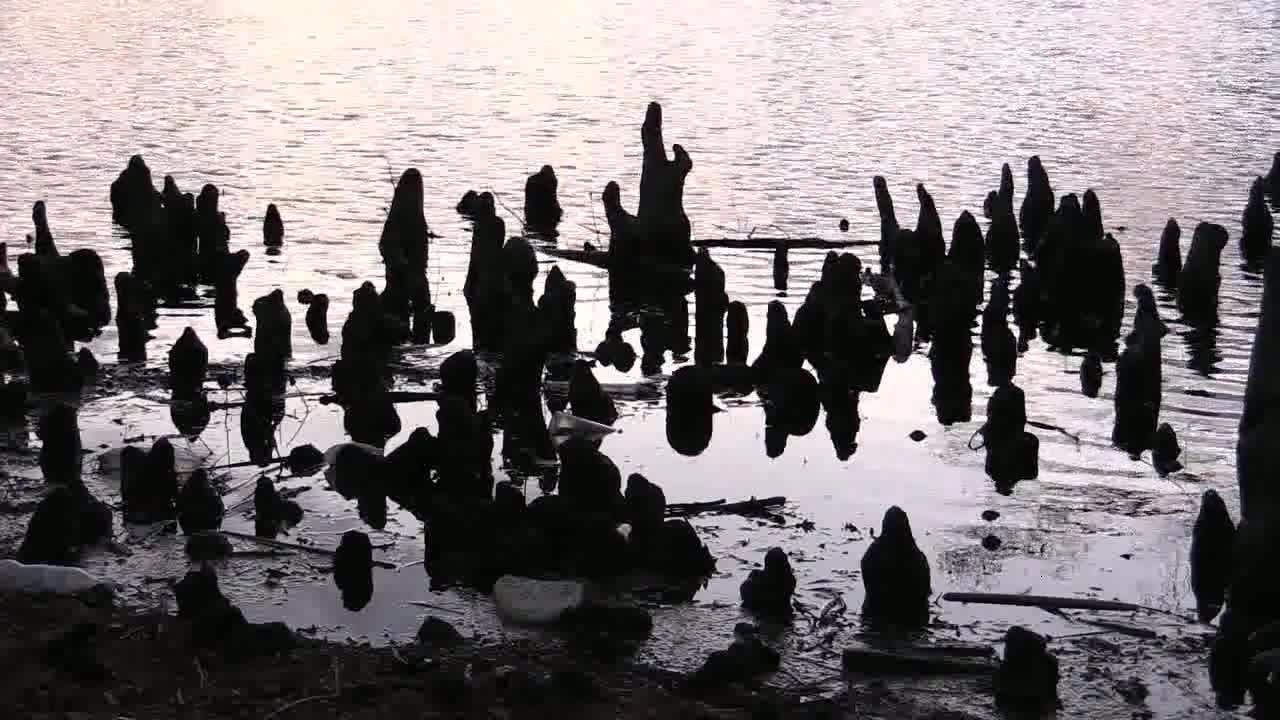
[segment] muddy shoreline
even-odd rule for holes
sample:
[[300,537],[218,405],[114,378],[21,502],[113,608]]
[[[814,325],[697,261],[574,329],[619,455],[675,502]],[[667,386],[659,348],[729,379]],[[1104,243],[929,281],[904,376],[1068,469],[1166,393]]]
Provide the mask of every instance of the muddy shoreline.
[[[216,652],[192,652],[186,623],[166,614],[115,608],[108,602],[70,597],[0,595],[0,666],[7,676],[0,698],[14,718],[178,717],[195,718],[381,717],[410,713],[418,717],[760,718],[765,717],[831,718],[840,717],[948,718],[958,720],[968,716],[913,702],[872,683],[817,700],[800,690],[742,684],[706,695],[683,690],[684,675],[625,661],[609,662],[575,653],[558,652],[538,643],[483,644],[461,639],[455,647],[438,640],[381,647],[319,640],[296,634],[294,648],[253,659],[230,659]],[[88,639],[67,652],[61,639],[69,633]]]

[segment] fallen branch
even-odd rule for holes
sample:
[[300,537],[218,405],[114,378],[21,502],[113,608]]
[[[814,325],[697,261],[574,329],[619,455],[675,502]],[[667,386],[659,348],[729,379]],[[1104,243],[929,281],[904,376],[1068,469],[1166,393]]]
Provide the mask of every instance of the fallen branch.
[[929,674],[990,674],[998,667],[991,659],[912,651],[891,651],[868,648],[846,648],[842,654],[842,664],[845,672],[861,672],[878,674],[891,673],[912,675]]
[[1074,434],[1059,426],[1031,420],[1027,420],[1028,425],[1041,429],[1055,431],[1073,440],[1078,445],[1080,442],[1080,437],[1076,434]]
[[[230,537],[258,543],[272,548],[297,550],[332,557],[337,553],[333,550],[294,543],[285,542],[227,530],[218,530],[221,534]],[[396,569],[395,565],[387,562],[374,560],[372,566],[388,569]]]
[[827,240],[815,237],[791,238],[750,237],[745,239],[717,238],[694,239],[690,243],[696,247],[744,249],[775,249],[781,244],[790,249],[803,248],[825,249],[830,248],[862,246],[877,246],[880,241],[866,240]]
[[788,501],[782,495],[760,499],[753,498],[745,501],[729,503],[722,499],[708,502],[680,503],[674,503],[666,505],[666,512],[667,516],[684,517],[705,513],[752,515],[771,514],[768,509],[780,507]]
[[1135,612],[1143,609],[1141,606],[1129,603],[1093,599],[1032,595],[988,593],[953,592],[942,595],[943,600],[953,602],[1063,609],[1073,609],[1126,612]]

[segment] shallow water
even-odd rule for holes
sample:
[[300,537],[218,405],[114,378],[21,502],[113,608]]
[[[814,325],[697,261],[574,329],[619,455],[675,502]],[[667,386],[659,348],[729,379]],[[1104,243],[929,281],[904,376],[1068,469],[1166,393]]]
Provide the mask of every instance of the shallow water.
[[[143,152],[157,179],[171,173],[188,192],[209,181],[222,188],[234,245],[255,252],[241,282],[241,305],[276,286],[329,292],[331,328],[339,326],[358,282],[382,277],[376,243],[393,176],[413,164],[426,176],[428,221],[442,237],[432,244],[430,277],[437,304],[458,314],[459,339],[450,347],[411,353],[423,366],[470,342],[461,288],[470,234],[452,208],[465,189],[490,189],[518,213],[525,176],[546,162],[556,166],[566,216],[560,245],[600,242],[599,192],[610,179],[622,184],[624,205],[635,209],[640,165],[639,125],[649,99],[664,103],[667,141],[684,144],[694,158],[685,201],[696,238],[776,235],[837,237],[842,216],[856,240],[878,237],[871,176],[886,175],[904,226],[914,218],[914,183],[926,182],[948,227],[963,208],[977,213],[1008,161],[1021,197],[1026,156],[1040,153],[1058,194],[1094,188],[1124,250],[1128,284],[1146,280],[1164,220],[1178,217],[1186,245],[1197,220],[1221,222],[1233,236],[1223,256],[1222,323],[1209,357],[1186,342],[1169,298],[1160,306],[1175,332],[1164,341],[1165,414],[1183,443],[1188,471],[1169,479],[1109,448],[1111,368],[1099,400],[1079,395],[1075,359],[1048,352],[1038,341],[1018,362],[1031,418],[1063,425],[1081,440],[1041,431],[1041,479],[1000,497],[982,473],[982,455],[966,449],[988,395],[979,351],[973,362],[975,422],[944,429],[933,418],[927,360],[920,348],[906,364],[891,363],[878,393],[863,395],[858,453],[838,462],[821,426],[771,461],[764,453],[762,410],[754,397],[726,402],[709,449],[696,459],[677,455],[666,444],[661,403],[630,402],[605,449],[625,473],[640,471],[663,486],[671,502],[786,494],[788,524],[811,519],[813,533],[726,517],[698,521],[721,563],[695,609],[662,610],[647,657],[684,666],[728,638],[742,576],[772,543],[793,552],[804,600],[819,607],[834,590],[856,611],[861,593],[856,564],[887,505],[903,505],[933,566],[934,589],[1097,595],[1187,613],[1189,528],[1203,488],[1222,490],[1234,512],[1234,443],[1261,280],[1237,268],[1239,220],[1252,176],[1265,172],[1280,134],[1280,57],[1273,52],[1280,10],[1269,0],[1063,3],[1033,0],[1012,11],[998,3],[755,1],[688,5],[622,2],[599,8],[570,2],[492,4],[382,2],[320,11],[313,3],[173,0],[158,13],[150,3],[9,0],[0,6],[0,236],[17,252],[35,200],[46,199],[53,233],[64,250],[90,245],[103,252],[110,274],[127,266],[126,243],[111,226],[108,187],[131,153]],[[343,611],[331,582],[296,560],[278,563],[292,574],[264,587],[265,564],[233,563],[234,592],[255,614],[372,638],[411,635],[422,612],[403,601],[428,597],[421,567],[380,575],[373,605],[358,615]],[[171,429],[163,406],[149,398],[114,398],[87,406],[82,421],[86,448]],[[753,350],[762,346],[765,304],[774,298],[768,253],[721,251],[731,297],[750,307]],[[936,615],[963,636],[993,639],[1012,621],[1059,635],[1088,629],[1038,613],[938,605]],[[560,263],[577,287],[580,346],[592,348],[608,325],[608,278],[589,266]],[[1206,717],[1208,685],[1189,663],[1182,679],[1153,680],[1149,706],[1161,717]],[[357,521],[348,504],[319,486],[299,497],[310,517],[295,534],[328,546]],[[184,324],[196,326],[217,362],[241,359],[249,341],[214,341],[211,312],[166,311],[150,355],[158,365]],[[342,437],[337,411],[292,401],[281,440],[326,446]],[[501,633],[485,600],[452,593],[430,600],[476,633]],[[268,201],[279,205],[287,229],[284,253],[271,259],[260,252],[260,221]],[[245,457],[231,412],[203,434],[213,459]],[[1067,710],[1124,708],[1114,691],[1081,682],[1068,692]],[[821,267],[821,252],[792,251],[792,312]],[[168,551],[138,554],[127,566],[142,576],[180,573],[181,558]],[[293,302],[296,366],[336,355],[307,338],[300,307]],[[393,562],[422,557],[417,523],[400,516]],[[435,426],[433,405],[402,407],[405,427]],[[1136,676],[1176,655],[1147,656],[1125,644]],[[100,359],[114,357],[114,327],[91,346]],[[639,382],[639,369],[598,373],[602,382]],[[1005,541],[998,553],[979,546],[989,532]],[[929,435],[919,445],[906,438],[917,427]],[[993,524],[980,520],[985,508],[1002,513]]]

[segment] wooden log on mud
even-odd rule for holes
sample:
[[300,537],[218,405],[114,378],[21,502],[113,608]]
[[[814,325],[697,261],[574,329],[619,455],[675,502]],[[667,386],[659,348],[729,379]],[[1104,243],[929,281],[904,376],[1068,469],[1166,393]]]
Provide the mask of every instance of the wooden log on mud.
[[832,249],[845,247],[874,246],[879,244],[879,240],[830,240],[814,237],[792,238],[749,237],[744,239],[716,238],[695,239],[690,242],[695,247],[764,250],[772,250],[782,245],[790,249]]
[[842,654],[842,666],[846,673],[923,675],[938,674],[993,674],[999,665],[992,658],[950,654],[939,652],[923,652],[916,650],[885,650],[863,647],[845,649]]
[[745,501],[729,503],[722,499],[712,501],[688,503],[671,503],[666,506],[666,512],[667,516],[684,517],[704,513],[752,515],[772,514],[771,509],[778,508],[786,503],[786,498],[782,496],[776,496],[760,499],[752,498]]
[[943,600],[954,602],[1060,609],[1072,609],[1127,612],[1133,612],[1143,609],[1139,606],[1129,603],[1092,599],[1034,595],[966,592],[952,592],[942,595]]

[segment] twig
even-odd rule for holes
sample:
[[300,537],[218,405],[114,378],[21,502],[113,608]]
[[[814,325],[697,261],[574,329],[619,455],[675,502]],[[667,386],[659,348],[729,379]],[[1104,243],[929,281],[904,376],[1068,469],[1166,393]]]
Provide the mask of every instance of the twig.
[[193,659],[193,663],[200,679],[200,683],[199,688],[204,689],[207,684],[207,675],[198,657]]
[[500,205],[505,210],[512,215],[514,219],[520,223],[521,233],[523,235],[527,226],[527,225],[522,215],[518,214],[508,206],[506,204],[501,198],[497,191],[491,191],[491,193],[495,199]]
[[787,501],[783,495],[759,499],[754,498],[744,501],[728,503],[722,500],[700,503],[668,504],[666,508],[666,514],[670,516],[686,516],[703,513],[752,515],[765,513],[768,509],[784,505]]
[[1078,445],[1080,442],[1080,437],[1070,432],[1059,426],[1031,420],[1027,420],[1028,425],[1041,429],[1056,431],[1066,436],[1074,441]]
[[292,709],[305,703],[317,700],[334,700],[337,696],[334,692],[329,694],[317,695],[305,697],[287,704],[265,716],[264,720],[270,720]]
[[408,604],[418,607],[422,607],[437,611],[460,615],[464,614],[463,612],[455,609],[446,608],[438,606],[422,601],[408,601]]

